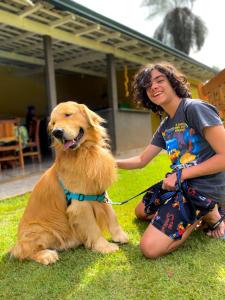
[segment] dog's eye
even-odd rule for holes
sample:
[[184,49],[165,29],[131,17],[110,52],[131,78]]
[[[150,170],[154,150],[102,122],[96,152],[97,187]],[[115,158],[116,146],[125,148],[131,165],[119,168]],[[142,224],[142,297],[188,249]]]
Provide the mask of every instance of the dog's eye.
[[69,117],[73,114],[70,113],[65,113],[65,117]]

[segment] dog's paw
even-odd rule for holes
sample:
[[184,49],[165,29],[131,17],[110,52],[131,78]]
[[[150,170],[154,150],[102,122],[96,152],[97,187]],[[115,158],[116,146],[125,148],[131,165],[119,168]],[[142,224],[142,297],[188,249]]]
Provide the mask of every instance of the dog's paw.
[[129,239],[127,233],[123,232],[125,231],[120,230],[120,231],[113,235],[112,237],[113,241],[119,243],[123,244],[128,243]]
[[92,250],[98,252],[105,254],[106,253],[110,253],[118,251],[119,249],[118,245],[117,245],[113,243],[111,243],[102,238],[100,239],[94,244],[93,243]]
[[42,264],[47,265],[54,263],[59,259],[57,252],[54,250],[45,249],[45,250],[40,251],[35,254],[32,258],[33,259],[38,262]]

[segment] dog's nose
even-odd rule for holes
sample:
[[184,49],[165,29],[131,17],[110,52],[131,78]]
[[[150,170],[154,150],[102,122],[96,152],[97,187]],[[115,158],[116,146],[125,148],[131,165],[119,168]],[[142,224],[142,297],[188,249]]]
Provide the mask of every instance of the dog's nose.
[[61,128],[57,128],[53,130],[52,135],[57,138],[60,139],[62,139],[64,134],[64,130]]

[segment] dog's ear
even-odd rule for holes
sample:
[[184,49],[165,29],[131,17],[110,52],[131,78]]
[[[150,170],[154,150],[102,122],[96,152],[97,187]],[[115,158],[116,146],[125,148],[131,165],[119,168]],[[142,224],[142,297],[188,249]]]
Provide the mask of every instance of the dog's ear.
[[100,124],[105,122],[106,121],[97,114],[89,109],[86,105],[82,104],[79,104],[80,109],[83,114],[84,114],[87,119],[89,124],[93,127]]

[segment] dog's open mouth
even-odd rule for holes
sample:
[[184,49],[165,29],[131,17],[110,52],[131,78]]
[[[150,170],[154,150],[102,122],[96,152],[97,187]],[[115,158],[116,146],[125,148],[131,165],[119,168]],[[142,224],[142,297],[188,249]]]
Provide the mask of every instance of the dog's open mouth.
[[81,127],[79,131],[79,132],[75,139],[71,140],[64,140],[64,148],[67,149],[73,149],[77,147],[80,141],[84,134],[84,131]]

